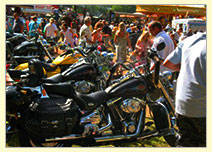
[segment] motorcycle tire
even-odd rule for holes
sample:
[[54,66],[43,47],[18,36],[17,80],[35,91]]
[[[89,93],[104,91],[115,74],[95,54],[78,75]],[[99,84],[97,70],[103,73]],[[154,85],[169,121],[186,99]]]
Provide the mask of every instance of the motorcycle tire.
[[169,145],[172,147],[176,147],[175,142],[176,144],[177,136],[175,135],[166,135],[168,136],[163,136],[163,137],[168,144]]
[[69,142],[63,142],[65,143],[61,142],[60,144],[60,142],[44,143],[43,143],[38,140],[33,140],[30,136],[30,135],[25,132],[27,131],[21,130],[23,131],[19,131],[18,135],[20,147],[72,147],[72,144]]

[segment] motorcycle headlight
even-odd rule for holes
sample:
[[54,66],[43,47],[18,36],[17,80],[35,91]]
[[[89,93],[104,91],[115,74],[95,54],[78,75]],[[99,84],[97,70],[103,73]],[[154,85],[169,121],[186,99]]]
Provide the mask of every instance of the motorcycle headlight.
[[112,53],[108,53],[108,56],[113,59],[114,58],[114,54]]
[[102,52],[101,55],[105,57],[109,54],[106,52]]
[[164,71],[162,74],[162,76],[164,79],[171,80],[172,78],[172,72],[168,71]]

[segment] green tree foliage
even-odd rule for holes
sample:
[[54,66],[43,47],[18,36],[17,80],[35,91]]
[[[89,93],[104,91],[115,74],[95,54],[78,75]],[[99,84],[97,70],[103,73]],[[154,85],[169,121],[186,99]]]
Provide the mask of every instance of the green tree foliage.
[[107,14],[109,12],[110,6],[106,5],[88,5],[87,7],[88,13],[89,11],[91,15],[99,16],[99,15],[103,14]]
[[86,8],[86,11],[90,13],[90,14],[94,16],[98,16],[102,14],[109,14],[110,9],[111,10],[114,11],[123,12],[132,13],[136,12],[136,5],[74,5],[76,6],[72,5],[64,5],[63,7],[75,8],[75,6],[78,13],[83,13]]
[[83,15],[85,9],[87,13],[88,11],[90,14],[90,15],[94,16],[98,16],[102,14],[106,14],[110,12],[109,11],[111,7],[110,5],[76,5],[76,9],[78,13],[82,13]]
[[132,13],[136,12],[136,5],[112,5],[111,11],[112,9],[112,11],[123,12]]

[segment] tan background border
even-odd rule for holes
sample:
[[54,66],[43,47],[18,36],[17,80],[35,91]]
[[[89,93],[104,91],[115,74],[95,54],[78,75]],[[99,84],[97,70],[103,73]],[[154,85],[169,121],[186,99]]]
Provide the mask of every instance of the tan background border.
[[[1,99],[0,104],[0,152],[41,152],[45,152],[49,151],[54,152],[69,152],[74,151],[91,152],[98,151],[105,152],[109,151],[113,152],[118,151],[143,151],[147,152],[152,151],[163,152],[167,151],[168,152],[173,152],[171,151],[179,152],[183,151],[190,152],[207,152],[211,151],[212,144],[211,139],[212,136],[211,131],[212,126],[211,125],[211,107],[212,101],[210,101],[211,97],[210,93],[211,89],[211,79],[210,81],[211,70],[210,66],[212,65],[212,59],[210,59],[212,53],[211,42],[210,43],[211,37],[211,21],[209,17],[209,13],[211,16],[212,7],[210,0],[193,1],[195,0],[177,0],[175,1],[161,0],[115,0],[117,1],[111,0],[86,0],[88,1],[82,0],[74,0],[76,1],[71,0],[67,1],[63,0],[58,1],[54,0],[48,0],[44,1],[40,0],[31,0],[29,1],[25,0],[19,1],[21,0],[1,0],[0,3],[0,52],[1,56],[0,61],[1,68],[0,69],[0,77],[1,75],[0,84],[1,84],[0,91],[0,95]],[[13,148],[15,147],[10,148],[6,148],[5,139],[5,14],[6,14],[4,6],[8,4],[70,4],[74,5],[81,4],[90,4],[101,5],[106,4],[126,4],[130,5],[139,4],[180,4],[206,4],[207,6],[207,58],[208,56],[207,65],[207,99],[208,97],[207,104],[207,148],[157,148],[159,147],[151,148],[146,147],[126,148],[116,148],[118,147],[112,148],[86,148],[78,147],[80,148],[75,147],[69,148]]]

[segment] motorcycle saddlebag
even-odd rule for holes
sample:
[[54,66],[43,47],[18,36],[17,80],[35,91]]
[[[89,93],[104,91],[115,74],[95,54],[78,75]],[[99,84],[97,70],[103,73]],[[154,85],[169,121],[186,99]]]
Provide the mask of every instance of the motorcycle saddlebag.
[[77,122],[78,114],[78,107],[72,99],[62,98],[64,97],[55,96],[57,97],[52,98],[48,98],[40,99],[40,101],[32,103],[29,107],[27,111],[24,115],[24,119],[23,121],[24,127],[29,133],[30,134],[38,138],[44,138],[61,137],[72,133],[72,130],[75,126]]

